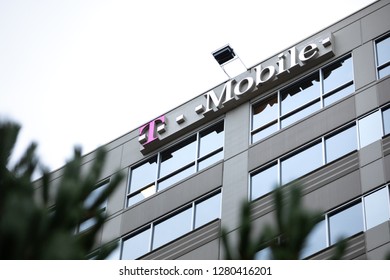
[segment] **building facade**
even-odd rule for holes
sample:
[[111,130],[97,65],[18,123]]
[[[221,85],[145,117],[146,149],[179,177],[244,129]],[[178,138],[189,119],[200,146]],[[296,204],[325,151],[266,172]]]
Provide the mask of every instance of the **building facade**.
[[[234,241],[237,237],[242,201],[251,200],[253,208],[252,219],[257,231],[273,220],[272,190],[278,185],[284,185],[298,179],[302,184],[305,208],[323,211],[324,217],[312,233],[302,258],[315,259],[326,259],[330,257],[333,244],[341,237],[348,239],[347,259],[382,259],[390,249],[390,136],[390,0],[376,2],[271,57],[237,76],[158,117],[154,120],[105,145],[108,152],[106,164],[98,184],[97,193],[115,172],[126,172],[126,178],[104,206],[109,218],[101,233],[99,243],[120,240],[120,245],[112,259],[203,259],[218,260],[224,257],[220,235],[221,227],[226,230],[230,239]],[[83,157],[83,169],[88,170],[94,160],[95,152]],[[53,172],[53,186],[61,177],[61,169]],[[88,228],[89,220],[80,225],[80,231]],[[258,258],[266,258],[266,252],[259,252]]]

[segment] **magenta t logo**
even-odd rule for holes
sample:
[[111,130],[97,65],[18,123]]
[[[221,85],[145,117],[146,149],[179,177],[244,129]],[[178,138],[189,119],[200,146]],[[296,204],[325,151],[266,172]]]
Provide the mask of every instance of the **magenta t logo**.
[[165,115],[164,115],[140,127],[139,132],[139,143],[145,146],[146,145],[155,140],[158,139],[156,132],[160,134],[165,132]]

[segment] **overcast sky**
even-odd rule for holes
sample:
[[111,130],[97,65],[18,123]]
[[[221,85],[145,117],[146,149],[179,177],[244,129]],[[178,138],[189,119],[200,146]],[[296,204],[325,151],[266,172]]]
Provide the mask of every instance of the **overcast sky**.
[[74,146],[81,146],[84,154],[123,135],[188,100],[199,95],[227,79],[225,74],[211,55],[213,51],[229,43],[246,66],[250,67],[366,6],[375,1],[369,0],[335,0],[321,1],[305,0],[283,1],[222,0],[194,1],[153,0],[145,1],[115,0],[0,0],[0,119],[17,121],[22,127],[15,154],[16,158],[32,140],[39,144],[38,154],[42,162],[52,170],[61,167],[72,155]]

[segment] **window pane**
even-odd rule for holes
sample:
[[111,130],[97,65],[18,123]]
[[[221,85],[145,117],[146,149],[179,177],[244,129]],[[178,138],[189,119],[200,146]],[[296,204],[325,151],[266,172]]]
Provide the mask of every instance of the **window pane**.
[[348,208],[329,217],[329,224],[330,242],[331,246],[341,239],[347,238],[359,232],[363,231],[363,227],[362,206],[360,202]]
[[134,195],[131,196],[128,200],[127,207],[129,207],[146,198],[156,193],[156,185],[154,184],[144,189],[138,193]]
[[199,157],[202,157],[222,147],[223,147],[224,137],[224,128],[223,121],[215,126],[212,127],[200,133],[200,144]]
[[325,220],[323,220],[317,224],[310,233],[307,238],[305,246],[301,253],[301,257],[302,259],[322,250],[323,249],[327,246],[326,237],[326,225]]
[[365,206],[366,222],[367,230],[390,219],[389,206],[389,191],[387,187],[386,187],[371,194],[365,197],[364,200]]
[[382,127],[381,116],[379,111],[376,111],[376,112],[369,115],[359,120],[358,125],[359,123],[359,132],[360,148],[362,148],[367,145],[381,138],[382,136]]
[[194,173],[195,173],[195,169],[194,165],[191,165],[191,166],[170,177],[169,177],[158,183],[158,191],[160,191],[170,186],[187,177]]
[[89,219],[88,219],[82,222],[79,226],[79,232],[82,232],[89,229],[93,227],[96,223],[97,222],[95,218],[91,218]]
[[320,96],[320,88],[319,77],[318,72],[308,78],[292,86],[281,91],[282,101],[281,107],[282,115],[292,111],[292,110],[296,109]]
[[139,166],[131,170],[130,192],[131,193],[136,191],[150,184],[155,181],[156,177],[157,167],[157,156],[154,156],[146,162]]
[[274,120],[278,117],[278,106],[277,95],[275,94],[270,98],[266,100],[254,105],[253,108],[252,129],[255,129],[260,127]]
[[122,248],[122,254],[121,259],[126,260],[132,260],[136,259],[149,252],[150,238],[150,228],[147,229],[123,241]]
[[196,154],[196,135],[190,138],[167,150],[161,153],[160,178],[178,169],[195,160]]
[[197,228],[217,218],[220,218],[221,200],[221,193],[219,193],[201,202],[196,204],[195,213],[195,228]]
[[288,117],[283,119],[281,122],[281,127],[283,128],[303,118],[320,109],[320,102],[317,102],[313,104],[293,114]]
[[281,166],[282,180],[282,184],[285,184],[293,180],[306,174],[319,167],[323,165],[322,154],[322,147],[321,142],[304,150],[293,156],[282,161]]
[[270,248],[268,247],[262,250],[258,251],[255,255],[255,260],[271,260],[272,258],[272,252]]
[[390,108],[385,110],[384,109],[383,114],[384,130],[385,135],[389,134],[390,132]]
[[352,56],[343,60],[337,62],[323,69],[324,84],[323,82],[324,88],[324,93],[330,92],[330,91],[335,89],[353,80],[353,79]]
[[252,143],[254,143],[270,135],[278,130],[278,126],[277,124],[273,124],[273,125],[267,127],[253,134],[252,139]]
[[379,70],[379,74],[378,75],[380,79],[386,76],[390,75],[390,65],[387,66]]
[[339,158],[348,153],[357,149],[357,138],[356,127],[354,126],[336,134],[325,140],[326,158],[326,162],[328,163],[334,160]]
[[376,44],[377,48],[377,60],[378,66],[390,61],[390,37],[388,37],[380,41]]
[[278,186],[278,171],[277,164],[275,164],[251,176],[251,182],[250,199],[253,200],[266,194],[274,190],[274,188]]
[[189,208],[155,225],[154,229],[153,240],[153,250],[179,237],[192,230],[191,224],[192,208]]
[[198,171],[199,171],[217,162],[218,161],[223,159],[223,151],[221,151],[211,156],[204,159],[198,163]]
[[345,97],[354,92],[354,85],[352,84],[353,85],[348,86],[325,97],[324,98],[324,106],[327,106]]

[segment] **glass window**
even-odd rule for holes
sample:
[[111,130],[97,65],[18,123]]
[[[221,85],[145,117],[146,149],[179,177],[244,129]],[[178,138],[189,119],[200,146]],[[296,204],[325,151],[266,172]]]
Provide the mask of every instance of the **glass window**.
[[380,111],[376,111],[376,112],[369,115],[363,118],[358,121],[359,127],[359,132],[360,148],[362,148],[367,145],[381,138],[382,136],[382,125]]
[[278,185],[278,166],[279,165],[275,164],[271,166],[270,166],[251,176],[251,181],[250,200],[253,200],[266,194],[274,190]]
[[219,193],[202,201],[196,204],[195,209],[195,228],[197,228],[217,218],[220,218],[221,204],[221,193]]
[[306,107],[291,115],[286,118],[282,119],[281,123],[281,127],[283,128],[315,112],[320,109],[320,103],[319,101],[307,107]]
[[324,97],[324,106],[327,106],[345,97],[354,92],[354,85],[352,84],[339,90],[331,94]]
[[199,157],[202,157],[222,147],[223,147],[224,135],[224,129],[223,122],[222,122],[200,133],[200,142],[199,153]]
[[126,260],[132,260],[136,259],[149,252],[150,250],[150,228],[147,229],[142,231],[136,234],[131,236],[125,240],[123,241],[122,248],[122,252],[121,259]]
[[272,252],[270,248],[268,247],[265,248],[261,250],[256,253],[254,258],[256,259],[254,260],[271,260],[272,258]]
[[388,36],[384,38],[377,41],[376,46],[377,59],[378,73],[378,78],[382,78],[390,74],[390,36]]
[[155,225],[154,230],[153,239],[153,243],[152,248],[155,249],[179,237],[192,230],[191,222],[192,212],[192,208],[189,208]]
[[283,115],[294,110],[295,109],[300,107],[308,102],[320,97],[320,89],[319,76],[318,72],[305,79],[294,85],[282,90],[281,93],[282,102],[281,105],[281,111]]
[[283,185],[297,178],[314,170],[319,167],[323,165],[322,152],[322,144],[318,143],[282,161],[281,164],[282,183]]
[[144,163],[132,169],[131,172],[130,179],[131,177],[130,184],[130,193],[134,192],[154,182],[156,178],[157,166],[157,156],[155,156],[150,159]]
[[390,219],[389,198],[389,191],[387,187],[385,187],[365,197],[364,196],[365,210],[365,214],[367,230],[371,228]]
[[341,239],[347,238],[359,232],[363,231],[364,228],[363,225],[362,206],[360,202],[335,214],[329,217],[329,228],[330,244],[332,245],[336,243]]
[[254,105],[252,109],[253,110],[252,127],[253,129],[258,128],[278,118],[278,104],[277,95],[275,94],[270,98],[263,101],[259,103]]
[[383,110],[382,114],[383,114],[384,131],[385,136],[386,135],[390,133],[390,108]]
[[128,203],[127,207],[128,207],[135,204],[140,201],[156,193],[156,185],[154,184],[145,188],[139,192],[133,195],[128,199]]
[[[97,200],[108,185],[108,182],[105,183],[99,186],[89,194],[84,203],[84,206],[87,208],[92,206]],[[108,201],[104,201],[101,205],[101,208],[105,208],[106,206],[106,202]]]
[[339,158],[348,153],[357,149],[357,139],[356,126],[353,126],[338,133],[326,139],[325,140],[326,158],[326,162],[328,163],[334,160]]
[[324,94],[325,94],[343,85],[344,85],[353,80],[352,58],[348,57],[333,64],[323,69],[323,76],[324,80],[323,84],[324,88]]
[[158,183],[158,191],[160,191],[172,185],[189,176],[195,172],[195,168],[194,165],[192,165],[182,170],[174,175],[169,177]]
[[199,171],[217,162],[218,161],[223,159],[223,151],[221,151],[213,155],[199,161],[198,166],[198,171]]
[[276,123],[260,130],[260,131],[255,132],[252,137],[252,143],[256,142],[268,136],[277,131],[278,131],[278,124]]
[[326,229],[326,225],[325,220],[323,220],[317,224],[312,230],[306,239],[306,243],[304,248],[301,253],[301,257],[302,259],[307,257],[317,252],[318,252],[327,247]]
[[195,160],[196,154],[196,136],[193,136],[173,147],[161,153],[160,176],[160,178],[182,167]]

